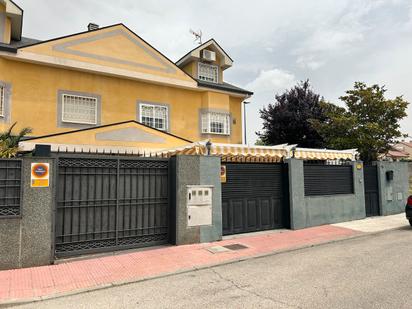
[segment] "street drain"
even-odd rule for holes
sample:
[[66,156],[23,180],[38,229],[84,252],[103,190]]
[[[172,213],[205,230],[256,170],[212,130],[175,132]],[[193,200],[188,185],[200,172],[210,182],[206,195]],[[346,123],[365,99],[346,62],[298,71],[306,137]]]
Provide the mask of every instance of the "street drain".
[[231,244],[229,245],[223,246],[224,248],[235,251],[238,250],[247,249],[248,247],[244,245],[240,244]]

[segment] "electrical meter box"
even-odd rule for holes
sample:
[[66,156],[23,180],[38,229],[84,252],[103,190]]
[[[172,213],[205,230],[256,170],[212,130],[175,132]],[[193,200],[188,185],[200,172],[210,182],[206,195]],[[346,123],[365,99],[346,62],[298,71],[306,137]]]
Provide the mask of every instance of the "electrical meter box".
[[187,211],[188,217],[187,226],[190,227],[200,226],[207,225],[212,225],[212,200],[213,186],[192,185],[194,186],[187,186]]

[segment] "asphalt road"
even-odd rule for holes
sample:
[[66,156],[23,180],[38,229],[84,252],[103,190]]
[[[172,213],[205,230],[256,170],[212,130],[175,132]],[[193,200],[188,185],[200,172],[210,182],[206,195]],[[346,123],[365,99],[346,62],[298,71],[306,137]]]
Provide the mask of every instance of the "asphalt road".
[[18,308],[188,308],[363,308],[412,308],[412,228],[406,227],[399,230],[300,250],[208,269],[118,287],[21,306]]

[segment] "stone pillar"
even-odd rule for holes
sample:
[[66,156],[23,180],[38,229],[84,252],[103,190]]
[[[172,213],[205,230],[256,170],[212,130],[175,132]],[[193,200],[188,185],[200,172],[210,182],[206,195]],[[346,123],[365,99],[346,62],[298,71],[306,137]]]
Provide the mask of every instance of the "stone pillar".
[[291,158],[286,160],[287,165],[288,163],[289,183],[290,223],[292,230],[301,229],[306,227],[306,213],[304,197],[304,182],[303,161]]
[[[382,216],[401,213],[405,211],[405,206],[408,195],[408,185],[408,162],[395,162],[381,161],[376,163],[378,171],[379,197],[380,212]],[[388,180],[386,174],[389,171],[393,171],[393,180]]]
[[[193,156],[179,155],[171,159],[171,200],[172,207],[171,216],[171,234],[172,242],[178,245],[222,240],[222,220],[221,197],[220,168],[220,158],[212,156]],[[188,218],[187,209],[187,186],[192,185],[200,185],[213,186],[212,191],[212,226],[187,227]]]
[[[52,247],[53,241],[53,232],[54,186],[54,172],[55,168],[53,159],[31,158],[23,158],[22,166],[23,172],[22,184],[21,211],[21,218],[11,219],[0,219],[0,269],[6,269],[46,265],[52,263],[53,259]],[[31,188],[30,184],[31,174],[31,162],[50,163],[50,186],[46,188]]]

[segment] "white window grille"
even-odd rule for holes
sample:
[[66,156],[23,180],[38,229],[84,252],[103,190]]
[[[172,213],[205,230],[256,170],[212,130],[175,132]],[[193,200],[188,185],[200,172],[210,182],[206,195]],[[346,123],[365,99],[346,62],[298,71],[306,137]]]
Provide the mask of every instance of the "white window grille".
[[5,111],[4,113],[5,107],[5,87],[0,85],[0,117],[4,117]]
[[212,112],[202,113],[202,133],[219,134],[226,135],[230,135],[230,114]]
[[75,95],[67,94],[62,94],[62,121],[65,122],[84,124],[90,124],[97,125],[97,112],[98,106],[97,98],[84,96]]
[[218,83],[218,66],[199,62],[198,67],[198,76],[199,80],[208,81],[206,82]]
[[168,128],[168,110],[167,106],[147,104],[140,104],[140,122],[146,125],[157,129],[166,131]]

